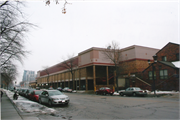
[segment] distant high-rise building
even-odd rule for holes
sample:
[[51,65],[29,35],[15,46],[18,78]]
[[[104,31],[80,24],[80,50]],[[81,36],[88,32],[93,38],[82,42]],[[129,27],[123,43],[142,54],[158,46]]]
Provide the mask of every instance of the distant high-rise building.
[[27,82],[34,81],[36,77],[35,71],[25,70],[24,71],[22,82],[23,80],[23,82]]

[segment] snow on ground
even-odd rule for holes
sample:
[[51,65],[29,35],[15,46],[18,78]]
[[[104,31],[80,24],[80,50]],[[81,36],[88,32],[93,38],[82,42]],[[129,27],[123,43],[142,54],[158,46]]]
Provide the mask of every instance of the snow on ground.
[[[156,90],[156,94],[175,94],[180,92],[178,91],[162,91]],[[151,92],[151,91],[146,90],[148,94],[154,94],[154,91]],[[113,95],[118,95],[120,94],[115,91]],[[120,93],[120,90],[119,91]]]
[[14,92],[8,91],[10,90],[3,89],[3,91],[5,91],[7,95],[11,100],[17,107],[21,112],[30,113],[35,113],[50,114],[55,114],[57,111],[55,109],[49,108],[36,102],[31,101],[21,96],[18,97],[18,100],[13,100],[13,98]]

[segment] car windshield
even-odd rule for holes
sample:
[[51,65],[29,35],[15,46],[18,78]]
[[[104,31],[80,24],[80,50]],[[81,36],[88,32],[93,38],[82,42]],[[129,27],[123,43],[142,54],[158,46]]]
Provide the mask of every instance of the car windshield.
[[111,89],[107,87],[106,87],[105,89]]
[[50,97],[51,96],[57,95],[61,95],[63,94],[59,91],[48,91]]
[[37,95],[39,95],[43,92],[41,91],[35,91],[36,96]]
[[135,90],[142,90],[139,88],[135,88]]

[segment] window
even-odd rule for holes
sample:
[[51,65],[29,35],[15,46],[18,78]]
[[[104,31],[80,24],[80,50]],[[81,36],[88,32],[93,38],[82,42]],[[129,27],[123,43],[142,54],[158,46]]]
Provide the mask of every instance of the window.
[[[152,71],[149,71],[149,80],[153,80],[153,78]],[[154,70],[154,79],[156,79],[156,72]]]
[[168,70],[160,70],[160,79],[168,79]]
[[179,61],[179,53],[177,53],[176,56],[176,60]]
[[162,61],[167,61],[167,57],[166,56],[162,56]]

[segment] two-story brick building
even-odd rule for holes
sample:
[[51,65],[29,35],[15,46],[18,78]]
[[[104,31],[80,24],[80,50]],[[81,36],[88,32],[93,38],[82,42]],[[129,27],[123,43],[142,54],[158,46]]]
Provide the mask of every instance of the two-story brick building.
[[[72,75],[70,71],[64,67],[60,67],[65,63],[63,62],[59,63],[55,65],[44,70],[42,70],[38,71],[37,76],[37,86],[44,88],[48,86],[52,86],[55,88],[60,87],[65,88],[63,87],[68,87],[73,88],[79,90],[95,90],[102,86],[108,86],[114,89],[116,82],[113,68],[114,64],[111,60],[107,59],[107,58],[103,52],[105,48],[99,48],[93,47],[91,48],[86,50],[79,53],[78,56],[74,57],[73,75],[73,79],[72,80]],[[152,56],[160,50],[158,49],[134,45],[123,49],[121,49],[121,54],[120,67],[121,69],[120,74],[121,74],[119,78],[118,79],[118,84],[119,88],[124,88],[130,86],[132,86],[134,82],[133,82],[135,78],[136,80],[145,83],[146,85],[148,84],[137,76],[140,73],[146,68],[149,66],[147,60],[149,59],[153,61]],[[66,61],[69,62],[69,60]],[[132,77],[133,79],[130,78]],[[72,86],[74,85],[75,87]]]
[[[179,70],[180,66],[179,57],[179,44],[171,43],[171,42],[166,45],[160,50],[156,53],[157,58],[157,62],[151,63],[149,67],[146,68],[143,72],[143,80],[152,85],[153,85],[153,76],[152,71],[153,71],[152,67],[154,66],[154,77],[156,89],[163,90],[174,90],[179,91]],[[142,87],[144,86],[142,85],[141,85]],[[152,86],[150,88],[151,90]]]

